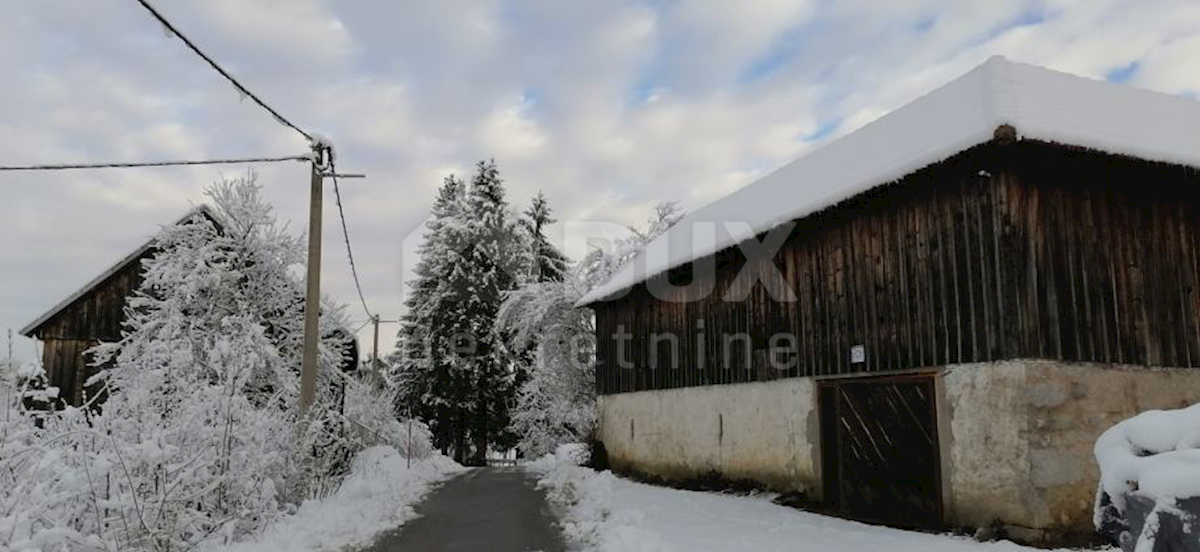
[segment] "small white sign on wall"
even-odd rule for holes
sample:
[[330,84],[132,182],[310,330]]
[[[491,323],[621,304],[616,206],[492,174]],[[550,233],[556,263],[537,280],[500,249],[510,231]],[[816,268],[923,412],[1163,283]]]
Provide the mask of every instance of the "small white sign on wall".
[[865,345],[854,345],[850,351],[850,360],[852,364],[865,363]]

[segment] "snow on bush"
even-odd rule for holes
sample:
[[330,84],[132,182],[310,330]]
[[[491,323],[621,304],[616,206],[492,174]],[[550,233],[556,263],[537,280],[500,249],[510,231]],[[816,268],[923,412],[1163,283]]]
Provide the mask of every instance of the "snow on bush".
[[[43,397],[6,398],[0,433],[0,548],[23,550],[180,550],[244,540],[258,534],[297,503],[328,495],[338,488],[357,452],[376,442],[400,446],[402,430],[390,414],[391,399],[340,373],[339,309],[323,305],[317,402],[304,422],[297,421],[298,378],[302,339],[302,287],[295,275],[303,261],[303,243],[277,225],[252,176],[217,184],[208,190],[216,223],[201,211],[188,222],[163,228],[156,237],[156,255],[144,263],[144,283],[128,301],[122,341],[97,347],[94,359],[105,367],[87,386],[101,385],[106,399],[100,409],[30,410],[36,400],[54,394],[52,389],[39,390]],[[15,379],[37,383],[36,370],[26,370]],[[426,443],[408,453],[429,449]]]
[[1148,411],[1118,423],[1103,433],[1095,444],[1094,453],[1100,467],[1101,477],[1096,503],[1094,522],[1098,530],[1107,531],[1112,527],[1125,527],[1130,496],[1143,496],[1157,504],[1145,531],[1138,538],[1138,549],[1153,542],[1157,514],[1164,510],[1176,511],[1176,500],[1200,496],[1200,403],[1184,409],[1165,411]]
[[406,459],[392,447],[376,446],[367,449],[358,454],[348,475],[337,491],[325,499],[305,501],[295,513],[284,517],[252,541],[240,543],[227,549],[233,552],[303,551],[334,551],[367,544],[380,532],[393,528],[414,516],[412,507],[429,490],[430,484],[464,468],[443,455],[432,455],[407,466]]

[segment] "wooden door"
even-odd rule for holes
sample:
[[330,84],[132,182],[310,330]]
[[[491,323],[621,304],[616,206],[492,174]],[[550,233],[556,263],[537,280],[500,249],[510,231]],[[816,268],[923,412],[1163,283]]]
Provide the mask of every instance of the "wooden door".
[[942,514],[939,447],[937,437],[935,389],[933,377],[924,375],[884,378],[858,378],[820,382],[819,387],[823,477],[826,503],[838,513],[847,517],[902,527],[936,527],[940,525]]

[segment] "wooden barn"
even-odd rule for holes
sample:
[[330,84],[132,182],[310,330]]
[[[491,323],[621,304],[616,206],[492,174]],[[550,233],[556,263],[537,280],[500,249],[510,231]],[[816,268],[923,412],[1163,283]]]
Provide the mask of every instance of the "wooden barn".
[[1089,530],[1098,477],[1091,446],[1101,431],[1138,411],[1200,403],[1200,102],[1083,78],[998,58],[683,219],[628,266],[579,302],[596,310],[599,433],[615,469],[680,480],[716,475],[795,492],[848,517],[906,526],[981,527],[1000,521],[1014,538],[1033,541]]
[[[84,386],[85,382],[104,367],[93,366],[86,351],[100,343],[120,341],[127,299],[143,282],[142,261],[156,255],[155,242],[152,238],[22,329],[20,334],[42,341],[42,360],[49,385],[59,389],[60,405],[81,406],[100,390]],[[326,335],[343,344],[343,361],[340,367],[345,373],[357,371],[359,360],[357,340],[347,328],[338,328]],[[173,224],[186,224],[201,217],[210,221],[221,232],[222,224],[207,205],[201,205],[189,211]],[[304,298],[297,292],[296,301],[301,302]]]
[[[50,385],[59,389],[61,404],[80,406],[98,390],[85,388],[84,382],[101,369],[92,365],[84,352],[102,342],[120,341],[126,299],[142,284],[142,261],[153,256],[156,250],[152,239],[146,242],[19,331],[24,336],[42,341],[42,362]],[[191,210],[174,223],[180,225],[204,216],[220,229],[220,224],[208,206],[202,205]]]

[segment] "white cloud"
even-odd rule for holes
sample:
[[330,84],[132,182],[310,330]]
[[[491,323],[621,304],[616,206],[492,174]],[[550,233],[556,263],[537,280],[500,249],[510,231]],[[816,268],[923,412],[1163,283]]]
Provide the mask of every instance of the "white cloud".
[[[831,138],[817,131],[848,132],[963,72],[992,54],[1098,77],[1136,63],[1129,77],[1138,85],[1175,93],[1200,91],[1193,64],[1200,52],[1200,4],[1189,0],[1077,0],[966,2],[927,0],[814,2],[810,0],[506,2],[489,0],[218,2],[160,4],[160,9],[243,81],[299,124],[333,136],[342,156],[339,169],[369,174],[367,180],[342,182],[342,196],[368,301],[386,317],[396,317],[399,306],[401,240],[419,227],[443,175],[468,170],[480,158],[496,157],[516,208],[538,189],[545,190],[560,220],[639,221],[660,199],[681,199],[689,209],[711,201]],[[0,88],[0,150],[5,163],[300,153],[305,142],[238,95],[133,3],[112,6],[84,0],[51,0],[0,13],[0,67],[16,77]],[[243,167],[0,175],[0,269],[7,285],[0,293],[0,326],[19,328],[189,206],[208,182]],[[307,206],[307,170],[300,164],[257,167],[278,213],[301,232]],[[357,309],[334,207],[326,210],[324,281],[329,293]]]
[[1200,71],[1183,69],[1189,67],[1195,67],[1200,57],[1200,33],[1171,41],[1151,50],[1142,64],[1136,80],[1140,84],[1145,83],[1166,92],[1200,94]]

